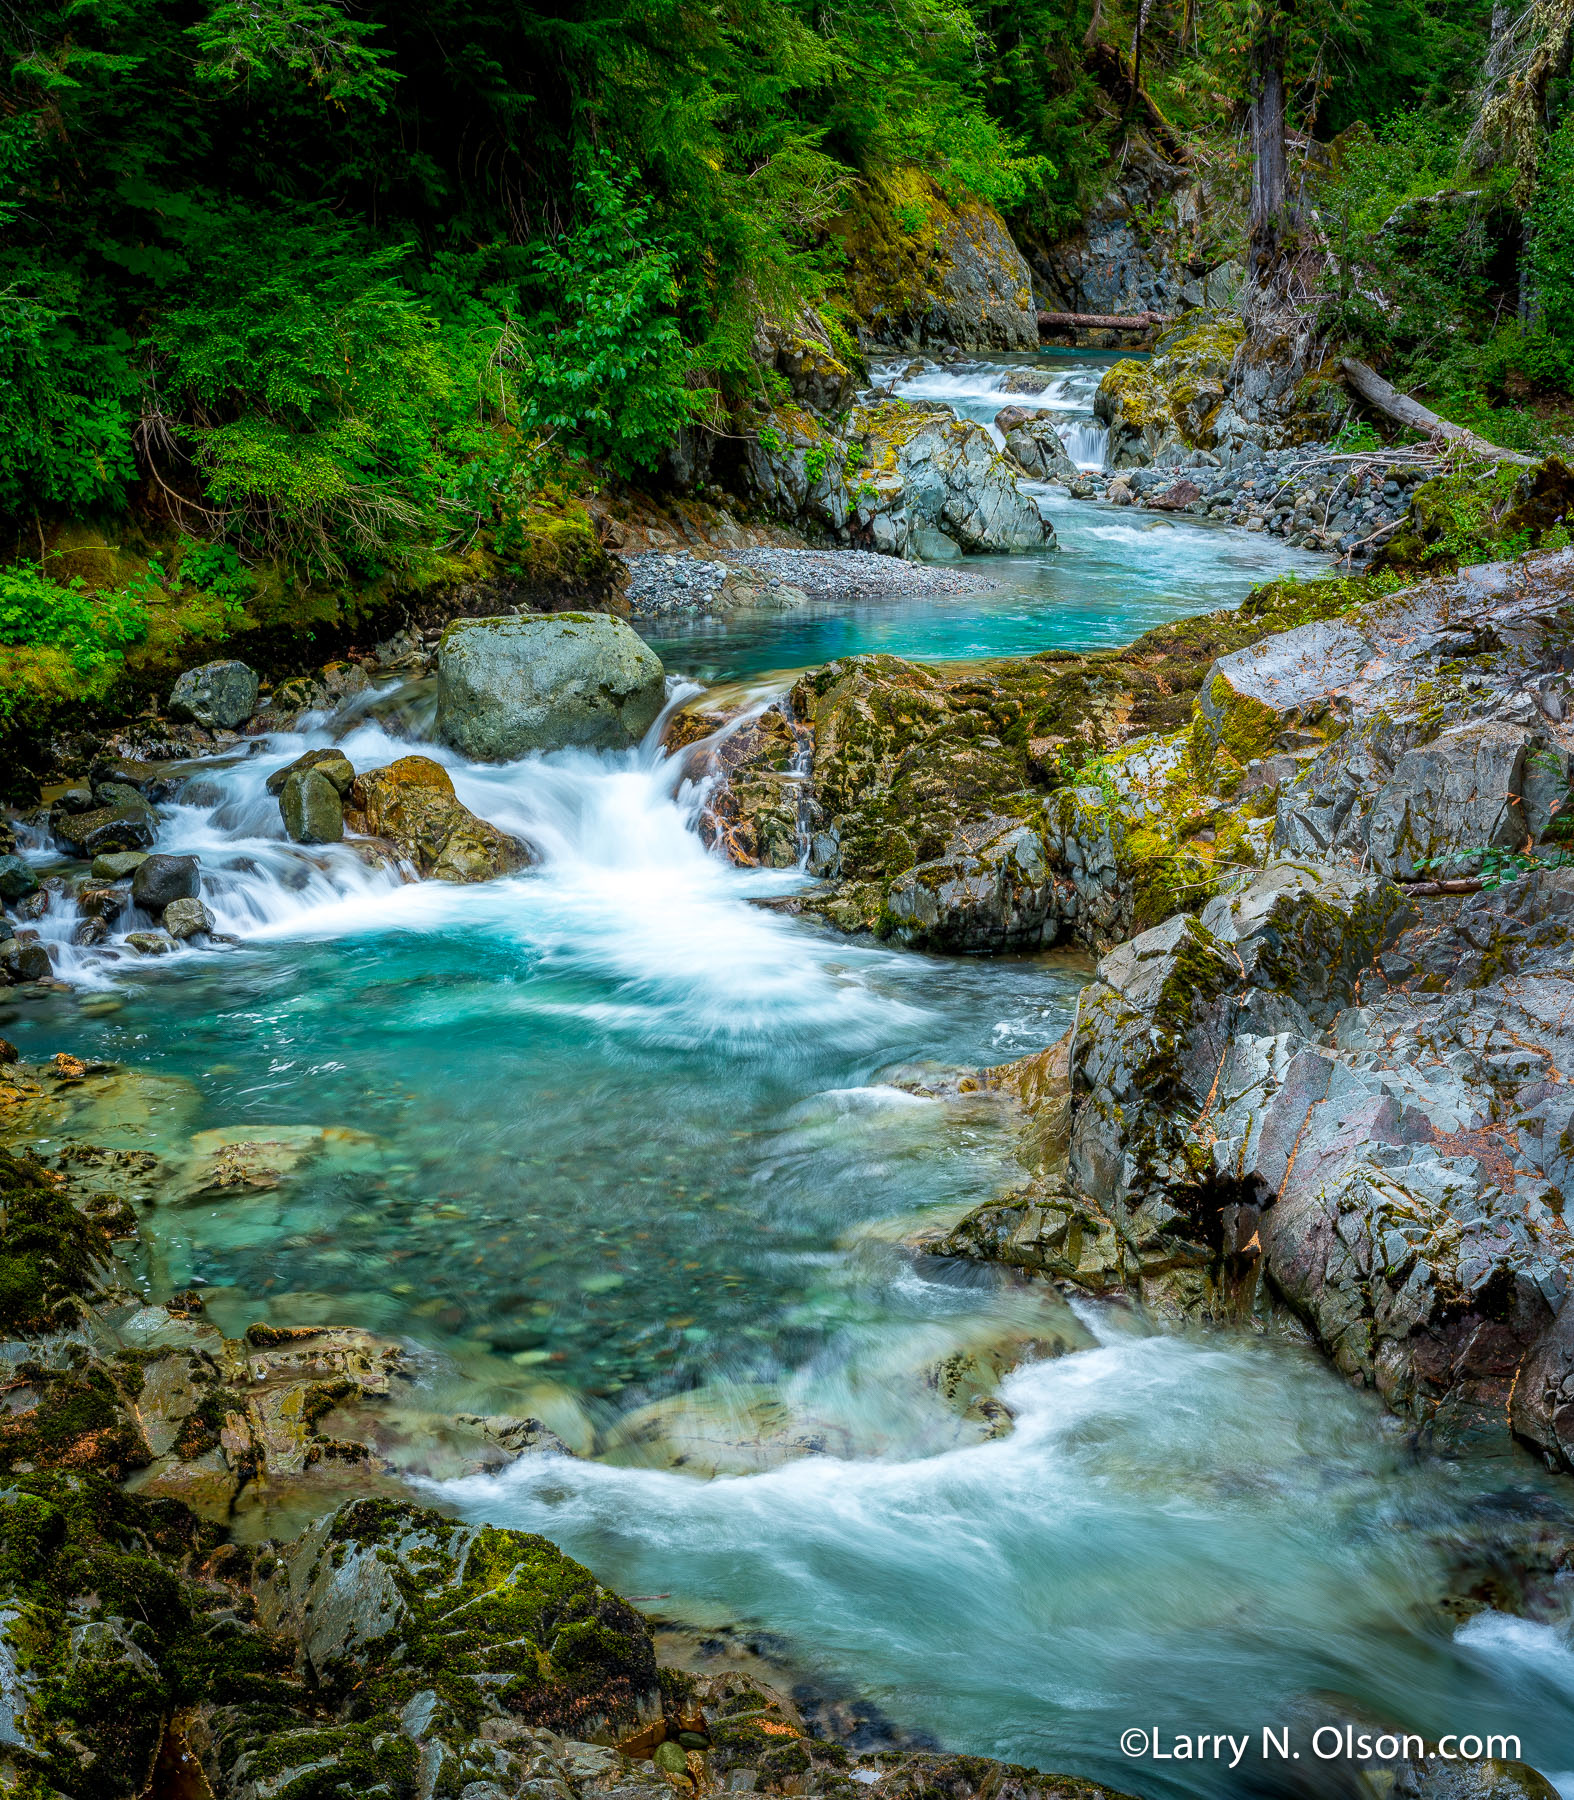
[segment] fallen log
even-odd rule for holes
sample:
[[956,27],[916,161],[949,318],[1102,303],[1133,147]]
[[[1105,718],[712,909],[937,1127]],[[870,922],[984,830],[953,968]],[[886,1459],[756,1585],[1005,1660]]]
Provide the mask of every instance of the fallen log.
[[1355,358],[1342,358],[1341,366],[1351,386],[1363,400],[1398,423],[1458,443],[1488,458],[1529,467],[1535,465],[1535,459],[1497,446],[1472,431],[1448,422],[1412,398],[1402,394],[1367,365]]
[[1168,322],[1167,315],[1150,312],[1134,315],[1101,315],[1080,313],[1040,311],[1037,316],[1039,330],[1074,328],[1132,330],[1145,329]]

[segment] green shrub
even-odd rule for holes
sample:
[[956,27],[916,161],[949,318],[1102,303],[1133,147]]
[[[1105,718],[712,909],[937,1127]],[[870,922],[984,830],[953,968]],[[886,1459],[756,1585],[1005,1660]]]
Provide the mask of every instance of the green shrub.
[[146,594],[163,576],[158,564],[152,564],[149,578],[116,591],[92,594],[78,577],[62,584],[48,579],[35,564],[23,562],[0,567],[0,644],[13,647],[56,648],[65,652],[81,675],[91,675],[120,660],[125,648],[142,640],[147,630]]

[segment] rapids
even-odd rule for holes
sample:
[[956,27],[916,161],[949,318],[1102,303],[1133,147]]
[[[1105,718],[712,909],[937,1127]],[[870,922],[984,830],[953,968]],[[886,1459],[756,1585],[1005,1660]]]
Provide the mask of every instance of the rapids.
[[[1450,1604],[1569,1505],[1528,1461],[1429,1458],[1308,1350],[1221,1335],[1152,1335],[1120,1307],[1082,1305],[993,1272],[916,1257],[903,1242],[1019,1179],[998,1102],[955,1089],[951,1071],[1029,1053],[1062,1034],[1089,969],[1066,955],[963,961],[850,943],[753,905],[802,877],[732,869],[705,850],[694,829],[704,798],[653,740],[625,754],[564,753],[480,767],[426,741],[432,696],[412,683],[383,689],[331,720],[206,761],[165,816],[158,849],[198,853],[220,930],[239,940],[144,962],[74,952],[64,912],[45,916],[72,992],[13,990],[0,1014],[25,1057],[69,1050],[182,1078],[192,1098],[164,1152],[199,1130],[330,1126],[336,1144],[276,1188],[152,1207],[138,1276],[154,1299],[196,1283],[227,1332],[258,1319],[352,1323],[412,1339],[431,1407],[536,1413],[588,1460],[537,1460],[437,1490],[464,1513],[543,1531],[670,1622],[758,1648],[809,1690],[872,1702],[869,1730],[1086,1774],[1157,1796],[1336,1790],[1245,1784],[1216,1764],[1128,1763],[1117,1744],[1127,1726],[1238,1732],[1352,1711],[1414,1731],[1515,1732],[1543,1770],[1574,1770],[1574,1644],[1567,1612],[1459,1614]],[[1126,641],[1152,622],[1235,600],[1294,552],[1195,523],[1149,530],[1046,492],[1064,548],[1007,564],[992,594],[652,633],[677,677],[757,682],[826,656],[876,648],[941,659]],[[341,846],[306,850],[285,842],[265,777],[308,747],[334,741],[362,768],[420,747],[447,765],[467,806],[539,847],[540,865],[482,887],[403,886]],[[996,411],[1004,364],[920,376],[981,417]],[[1051,357],[1067,412],[1087,409],[1089,366]]]

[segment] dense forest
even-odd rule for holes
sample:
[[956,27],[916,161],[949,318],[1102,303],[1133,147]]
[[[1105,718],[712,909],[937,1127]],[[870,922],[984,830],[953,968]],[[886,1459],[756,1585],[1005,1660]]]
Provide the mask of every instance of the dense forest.
[[[762,379],[751,355],[757,320],[814,307],[849,356],[859,335],[835,221],[871,176],[916,165],[944,196],[984,201],[1024,240],[1071,232],[1144,134],[1209,188],[1211,255],[1244,254],[1264,116],[1283,112],[1282,165],[1267,199],[1278,240],[1312,251],[1317,270],[1296,297],[1328,344],[1352,346],[1442,410],[1524,449],[1554,446],[1574,373],[1574,143],[1567,0],[1539,0],[1514,18],[1480,0],[1305,0],[882,0],[729,3],[493,0],[7,0],[0,135],[0,508],[8,565],[0,576],[0,644],[64,646],[84,676],[146,630],[149,597],[186,594],[183,628],[221,636],[267,569],[303,584],[373,581],[478,541],[506,559],[542,497],[609,480],[653,481],[681,425],[725,429],[732,400]],[[134,549],[91,565],[61,543]]]

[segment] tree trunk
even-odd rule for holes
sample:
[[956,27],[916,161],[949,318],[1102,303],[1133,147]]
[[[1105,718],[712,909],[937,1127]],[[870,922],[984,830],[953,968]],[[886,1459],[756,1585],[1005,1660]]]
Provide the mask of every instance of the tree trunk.
[[1285,43],[1282,27],[1265,25],[1254,47],[1250,92],[1250,125],[1253,159],[1253,170],[1249,224],[1249,269],[1255,286],[1271,286],[1280,257],[1280,236],[1286,221],[1287,192],[1284,69]]
[[1084,50],[1091,50],[1097,40],[1102,18],[1102,8],[1103,0],[1094,0],[1092,16],[1083,41]]

